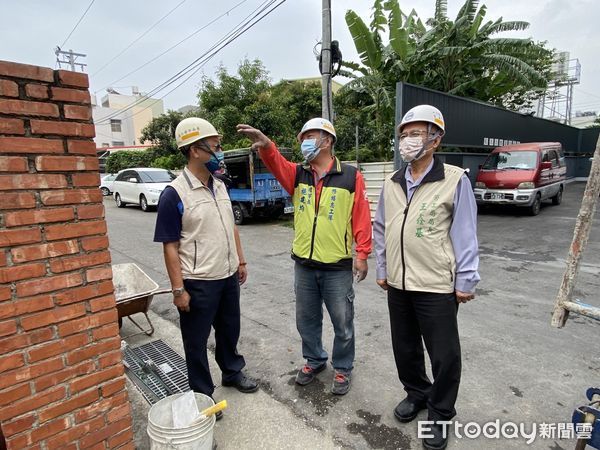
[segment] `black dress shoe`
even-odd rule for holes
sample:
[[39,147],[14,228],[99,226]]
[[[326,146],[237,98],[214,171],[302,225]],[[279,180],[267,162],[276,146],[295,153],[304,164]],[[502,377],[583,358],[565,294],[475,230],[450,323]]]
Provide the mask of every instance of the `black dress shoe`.
[[432,424],[428,434],[432,436],[423,439],[423,445],[426,449],[431,450],[442,450],[446,448],[448,441],[448,437],[449,427],[445,425]]
[[243,393],[252,393],[258,390],[258,383],[254,380],[248,377],[244,374],[241,375],[237,380],[233,381],[222,381],[223,386],[231,387],[235,387],[239,391]]
[[426,409],[426,405],[424,402],[414,403],[407,398],[406,398],[398,404],[394,410],[394,414],[397,419],[401,422],[406,423],[411,421],[415,419],[420,411]]

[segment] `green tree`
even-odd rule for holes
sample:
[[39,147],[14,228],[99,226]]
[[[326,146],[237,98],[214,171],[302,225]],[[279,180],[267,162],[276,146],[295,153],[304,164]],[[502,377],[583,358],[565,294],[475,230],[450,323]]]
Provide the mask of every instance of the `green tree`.
[[179,153],[175,140],[175,130],[178,123],[184,118],[184,114],[173,110],[169,110],[164,114],[152,119],[142,130],[141,141],[145,143],[150,143],[158,156],[168,156]]
[[[397,0],[375,0],[371,22],[368,26],[352,9],[346,13],[346,21],[360,59],[360,63],[346,62],[344,75],[353,79],[344,88],[367,96],[369,102],[361,108],[369,114],[373,132],[376,138],[377,155],[386,156],[391,144],[390,124],[394,118],[395,85],[398,80],[461,96],[491,102],[497,105],[512,108],[528,105],[542,94],[551,76],[550,66],[553,60],[553,52],[545,47],[545,43],[536,43],[530,39],[520,39],[495,36],[500,33],[528,29],[529,23],[521,21],[505,21],[501,18],[493,21],[484,21],[487,9],[485,5],[479,6],[479,0],[466,0],[454,21],[447,17],[447,0],[436,0],[435,16],[423,22],[414,9],[407,15],[401,10]],[[387,45],[382,39],[387,34]]]

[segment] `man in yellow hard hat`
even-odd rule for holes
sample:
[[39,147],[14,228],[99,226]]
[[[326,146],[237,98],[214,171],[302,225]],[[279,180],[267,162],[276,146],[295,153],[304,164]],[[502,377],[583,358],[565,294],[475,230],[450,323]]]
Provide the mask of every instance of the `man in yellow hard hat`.
[[[400,155],[406,165],[385,179],[373,225],[377,264],[377,284],[387,291],[393,348],[398,374],[407,395],[394,409],[394,415],[400,422],[411,422],[421,410],[428,409],[428,419],[433,422],[422,444],[428,449],[439,450],[446,448],[448,437],[446,426],[456,413],[455,406],[461,375],[461,353],[457,320],[458,305],[469,301],[475,297],[475,288],[480,278],[478,272],[477,209],[471,185],[462,168],[443,163],[433,156],[445,132],[445,122],[440,110],[430,105],[418,105],[406,113],[397,129]],[[426,374],[423,345],[423,340],[431,361],[433,376],[433,383]]]
[[207,342],[212,326],[215,330],[215,358],[222,372],[222,386],[232,386],[245,393],[253,392],[258,389],[257,383],[242,372],[245,362],[244,357],[236,351],[240,330],[240,285],[246,281],[247,273],[246,264],[238,232],[234,222],[231,202],[225,184],[214,175],[223,165],[223,155],[220,142],[221,137],[212,124],[203,119],[193,117],[182,120],[175,129],[177,145],[187,159],[187,164],[182,173],[163,192],[159,202],[154,241],[163,243],[165,262],[172,288],[174,305],[178,308],[190,386],[192,390],[211,396],[214,390],[207,357]]
[[[371,250],[371,227],[370,212],[363,176],[356,168],[342,163],[332,154],[337,135],[331,121],[321,118],[315,118],[306,122],[298,135],[305,164],[296,164],[286,160],[277,149],[276,145],[260,131],[247,125],[238,125],[238,131],[249,137],[264,163],[285,189],[293,197],[295,234],[292,250],[292,257],[295,263],[296,324],[302,339],[302,350],[306,363],[297,373],[295,381],[300,385],[308,385],[325,367],[329,357],[322,344],[323,302],[329,313],[335,333],[332,356],[334,374],[331,392],[338,395],[345,395],[350,387],[355,352],[353,271],[360,282],[367,274],[367,258]],[[356,258],[353,260],[352,241],[356,242]]]

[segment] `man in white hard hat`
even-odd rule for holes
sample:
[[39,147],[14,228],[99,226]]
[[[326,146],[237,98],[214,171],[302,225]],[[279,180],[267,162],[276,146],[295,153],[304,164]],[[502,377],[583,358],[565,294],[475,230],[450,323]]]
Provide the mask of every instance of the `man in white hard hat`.
[[[440,162],[434,155],[445,132],[445,123],[441,111],[430,105],[418,105],[406,113],[397,129],[400,155],[406,165],[385,180],[373,225],[377,264],[377,284],[387,291],[394,354],[398,373],[407,395],[394,410],[395,417],[402,422],[412,421],[421,409],[428,409],[428,419],[435,422],[423,443],[426,448],[438,450],[447,447],[447,427],[438,421],[448,421],[456,415],[455,406],[461,374],[461,354],[457,321],[458,305],[469,301],[475,297],[475,288],[480,278],[478,273],[477,208],[470,182],[463,169]],[[434,379],[432,384],[426,374],[422,339],[430,357]]]
[[[286,160],[280,153],[275,144],[260,131],[247,125],[238,125],[238,131],[251,139],[261,158],[283,187],[292,196],[295,209],[294,218],[295,236],[292,249],[292,257],[295,261],[296,321],[302,340],[302,350],[306,363],[298,372],[295,380],[298,385],[306,385],[312,382],[317,374],[326,368],[328,356],[322,345],[322,308],[324,303],[329,313],[335,333],[332,356],[333,375],[332,394],[343,395],[349,391],[355,352],[353,271],[359,281],[365,278],[368,270],[367,259],[371,249],[371,237],[372,233],[369,206],[362,174],[356,168],[343,164],[332,154],[337,134],[330,121],[322,118],[315,118],[306,122],[298,135],[305,164],[296,164]],[[353,239],[356,243],[356,257],[353,261],[352,248]]]
[[253,392],[258,389],[257,383],[242,372],[246,360],[236,351],[240,330],[240,285],[246,281],[247,275],[246,264],[238,232],[234,220],[231,203],[225,184],[213,175],[223,166],[223,155],[220,142],[221,137],[212,124],[203,119],[192,117],[181,121],[175,130],[177,145],[187,159],[187,164],[182,173],[163,191],[159,202],[154,241],[163,243],[165,262],[172,288],[174,305],[178,308],[190,386],[193,391],[212,396],[214,389],[207,357],[207,342],[212,326],[215,330],[215,358],[222,372],[222,386],[232,386],[245,393]]

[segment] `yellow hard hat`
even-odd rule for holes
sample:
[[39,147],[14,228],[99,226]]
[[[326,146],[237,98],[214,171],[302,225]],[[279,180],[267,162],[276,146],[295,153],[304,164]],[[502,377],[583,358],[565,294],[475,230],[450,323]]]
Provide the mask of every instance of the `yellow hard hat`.
[[211,123],[204,119],[195,117],[191,117],[183,120],[177,125],[175,132],[177,147],[180,148],[184,147],[202,139],[214,136],[222,137]]

